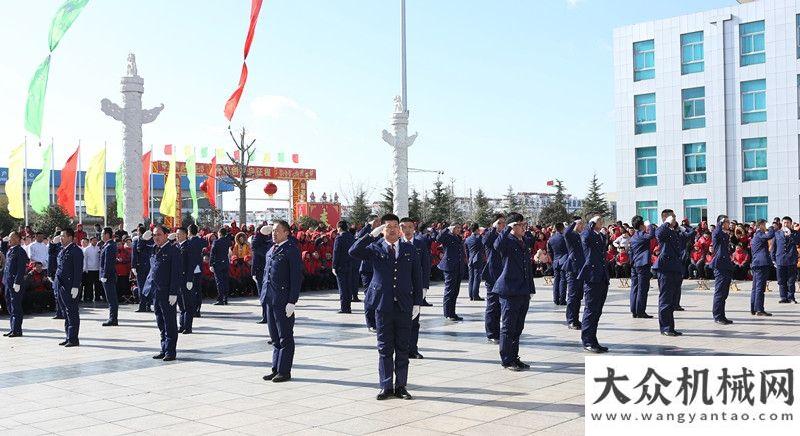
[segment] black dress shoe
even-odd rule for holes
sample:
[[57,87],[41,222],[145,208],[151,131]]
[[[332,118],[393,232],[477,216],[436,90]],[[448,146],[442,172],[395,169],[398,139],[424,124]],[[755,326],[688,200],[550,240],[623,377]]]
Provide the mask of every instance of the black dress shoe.
[[15,337],[19,337],[23,336],[22,333],[12,333],[6,336],[10,338]]
[[786,299],[782,299],[777,303],[784,304],[790,303],[790,300]]
[[57,345],[62,346],[64,346],[69,342],[67,341],[66,340],[61,342]]
[[445,318],[449,321],[454,322],[458,322],[463,321],[463,318],[459,316],[455,315],[457,316],[451,317],[450,317]]
[[716,320],[715,319],[715,323],[722,325],[728,325],[733,324],[733,322],[725,318],[720,319]]
[[276,383],[285,382],[291,380],[291,375],[289,374],[283,375],[285,374],[277,374],[272,380],[272,382]]
[[336,313],[341,314],[350,314],[353,313],[349,310],[345,311],[344,310],[340,310]]
[[272,371],[271,373],[263,376],[262,379],[265,381],[270,381],[275,377],[277,376],[277,371]]
[[756,311],[752,311],[751,309],[751,315],[756,315]]
[[429,306],[427,307],[433,306],[433,305],[425,300],[423,300],[423,304],[422,302],[421,306]]
[[580,330],[582,327],[581,323],[577,322],[573,322],[567,325],[568,329],[575,330]]
[[167,355],[161,360],[166,361],[172,361],[176,360],[176,356],[172,355]]
[[52,319],[64,319],[64,317],[62,316],[53,316]]
[[414,352],[416,353],[409,353],[409,358],[412,359],[423,359],[423,355],[422,355],[418,352]]
[[685,311],[685,309],[681,306],[676,306],[674,310],[675,311]]
[[185,330],[185,329],[181,327],[181,329],[180,327],[177,331],[178,334],[179,332],[179,334],[184,332]]
[[601,351],[601,352],[605,353],[609,351],[609,348],[604,346],[598,345],[598,347]]
[[357,297],[352,297],[354,298],[350,301],[355,302],[361,302],[361,300]]
[[379,400],[385,400],[390,398],[394,396],[394,393],[392,389],[383,389],[377,394],[376,399]]
[[662,331],[661,334],[665,336],[675,337],[676,336],[680,336],[679,332],[673,330],[669,330],[667,331]]
[[70,347],[75,347],[79,346],[79,342],[67,342],[64,346],[65,348]]
[[773,316],[773,314],[765,311],[759,311],[754,313],[756,314],[754,315],[759,316],[767,316],[765,317]]
[[643,314],[638,314],[637,317],[640,318],[649,319],[653,318],[653,316],[646,313],[641,313]]
[[191,334],[194,332],[190,329],[186,329],[181,333],[184,334]]
[[583,347],[585,351],[597,354],[599,354],[603,352],[601,348],[598,347],[600,346],[585,346]]
[[394,396],[401,399],[410,400],[414,398],[410,395],[410,394],[405,387],[396,387],[394,391]]
[[797,300],[793,298],[789,300],[795,304],[798,304]]
[[7,332],[2,335],[6,337],[7,337],[11,335],[13,333],[11,332]]
[[505,364],[501,365],[506,369],[515,372],[523,371],[524,369],[523,367],[517,364],[517,362],[513,362],[509,364]]
[[262,319],[258,321],[257,324],[266,324],[267,322],[267,320],[266,319]]
[[481,297],[478,297],[473,300],[474,301],[485,301],[485,299]]
[[165,355],[164,353],[159,353],[159,354],[152,356],[152,358],[158,360],[158,359],[162,359],[166,356]]
[[487,343],[493,344],[495,345],[499,344],[499,339],[495,338],[487,338]]
[[272,345],[273,343],[274,342],[270,339],[267,341],[268,345]]
[[368,327],[368,331],[372,333],[376,333],[377,331],[378,330],[374,327]]
[[195,318],[199,318],[202,317],[200,312],[196,313],[194,316]]
[[212,304],[214,305],[224,305],[224,302],[218,301],[214,303]]
[[147,310],[145,309],[139,309],[135,310],[136,313],[140,313],[147,312]]
[[517,359],[515,362],[515,364],[525,370],[530,369],[530,365],[523,362],[518,358]]
[[114,320],[115,321],[108,321],[101,324],[103,326],[118,326],[118,321]]

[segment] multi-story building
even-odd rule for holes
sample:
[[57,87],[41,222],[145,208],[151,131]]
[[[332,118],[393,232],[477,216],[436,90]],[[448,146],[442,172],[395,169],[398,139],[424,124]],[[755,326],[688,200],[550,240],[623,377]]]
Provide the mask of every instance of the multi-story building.
[[800,182],[798,144],[800,73],[800,0],[741,0],[731,7],[617,28],[613,32],[618,207],[620,218],[626,220],[637,213],[657,223],[661,209],[669,208],[694,223],[707,216],[712,219],[723,213],[737,219],[749,221],[787,215],[797,218],[800,211]]

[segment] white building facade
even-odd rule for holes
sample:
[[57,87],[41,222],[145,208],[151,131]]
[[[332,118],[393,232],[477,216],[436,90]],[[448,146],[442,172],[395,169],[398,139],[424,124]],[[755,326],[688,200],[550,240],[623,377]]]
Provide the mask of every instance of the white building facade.
[[703,217],[714,219],[720,213],[744,221],[788,215],[797,219],[800,214],[800,175],[798,160],[800,65],[800,0],[756,0],[721,9],[622,27],[614,30],[615,127],[618,209],[620,219],[628,221],[635,213],[658,223],[662,209],[673,209],[679,218],[687,217],[695,224]]

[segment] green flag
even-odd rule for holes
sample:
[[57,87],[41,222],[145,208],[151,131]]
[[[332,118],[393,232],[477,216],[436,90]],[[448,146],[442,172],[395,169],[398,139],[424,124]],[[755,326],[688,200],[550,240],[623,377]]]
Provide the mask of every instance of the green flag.
[[186,172],[189,185],[192,202],[192,210],[191,215],[196,222],[199,217],[196,178],[196,158],[194,148],[195,147],[186,145],[184,149]]
[[49,35],[49,41],[50,53],[55,49],[66,32],[77,18],[87,4],[89,0],[66,0],[58,10],[55,15],[51,24]]
[[117,217],[121,219],[124,217],[125,208],[124,199],[124,167],[122,162],[116,172],[115,183],[116,213]]
[[285,160],[285,156],[283,152],[279,152],[278,155],[278,162],[284,162]]
[[207,146],[203,146],[202,148],[201,146],[201,153],[200,151],[201,158],[205,158],[204,159],[208,157],[208,148]]
[[43,150],[43,158],[42,170],[32,183],[29,189],[29,202],[34,212],[41,215],[46,213],[50,205],[50,192],[52,149],[52,144]]
[[39,65],[29,85],[25,115],[25,129],[39,137],[41,132],[45,94],[47,86],[49,72],[50,56],[48,55],[46,59]]

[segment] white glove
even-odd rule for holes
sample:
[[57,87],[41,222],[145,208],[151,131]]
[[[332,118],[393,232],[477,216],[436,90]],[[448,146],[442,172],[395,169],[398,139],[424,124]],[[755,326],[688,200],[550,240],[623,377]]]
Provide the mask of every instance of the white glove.
[[214,272],[214,268],[215,267],[211,266],[209,267],[211,272],[213,273]]
[[187,282],[186,285],[187,290],[192,290],[193,286],[193,282]]
[[665,220],[665,222],[671,225],[675,220],[674,216],[670,215]]
[[645,227],[649,228],[651,226],[651,222],[648,220],[647,219],[644,223]]
[[511,222],[506,224],[507,227],[512,228],[518,224],[521,224],[517,222]]
[[332,268],[332,272],[334,276],[337,276],[337,273],[335,268]]
[[448,231],[452,233],[456,227],[455,225],[450,225],[452,226],[447,227]]
[[168,298],[169,303],[172,307],[173,306],[176,304],[177,300],[177,295],[170,295]]
[[14,292],[19,292],[21,288],[20,284],[13,284],[13,288]]
[[423,295],[423,299],[427,299],[426,298],[428,292],[428,289],[426,288],[425,287],[422,291]]
[[271,225],[265,225],[261,227],[260,232],[262,235],[266,236],[270,234],[271,234],[273,229]]
[[71,289],[71,295],[73,299],[76,299],[78,297],[79,289],[76,287],[75,287]]
[[2,241],[5,242],[9,242],[9,238],[10,237],[6,236],[4,237],[3,237]]
[[499,224],[499,220],[500,219],[496,220],[492,223],[491,227],[495,228],[496,229],[498,228]]
[[789,236],[791,234],[791,230],[787,227],[783,227],[783,232],[785,236]]
[[386,226],[385,224],[382,224],[371,231],[370,235],[373,237],[377,237],[382,233]]
[[131,270],[134,276],[138,275],[137,274],[136,270],[137,269],[133,268]]
[[52,240],[53,243],[56,244],[60,244],[61,242],[60,234],[59,236],[55,236]]
[[252,277],[253,281],[256,281],[257,283],[257,279],[255,275],[253,276]]
[[170,233],[168,236],[168,240],[173,241],[176,239],[176,234],[174,233]]
[[102,278],[100,278],[100,280],[102,283],[106,283],[107,281],[108,280],[104,277]]
[[421,308],[422,307],[418,305],[414,305],[412,308],[412,319],[416,319],[420,314]]
[[287,303],[285,310],[286,310],[286,314],[287,318],[293,316],[295,309],[295,304],[291,303]]
[[143,233],[142,238],[144,240],[148,240],[152,239],[152,232],[149,230],[148,230]]
[[590,219],[590,223],[596,223],[602,218],[599,216],[595,216]]

